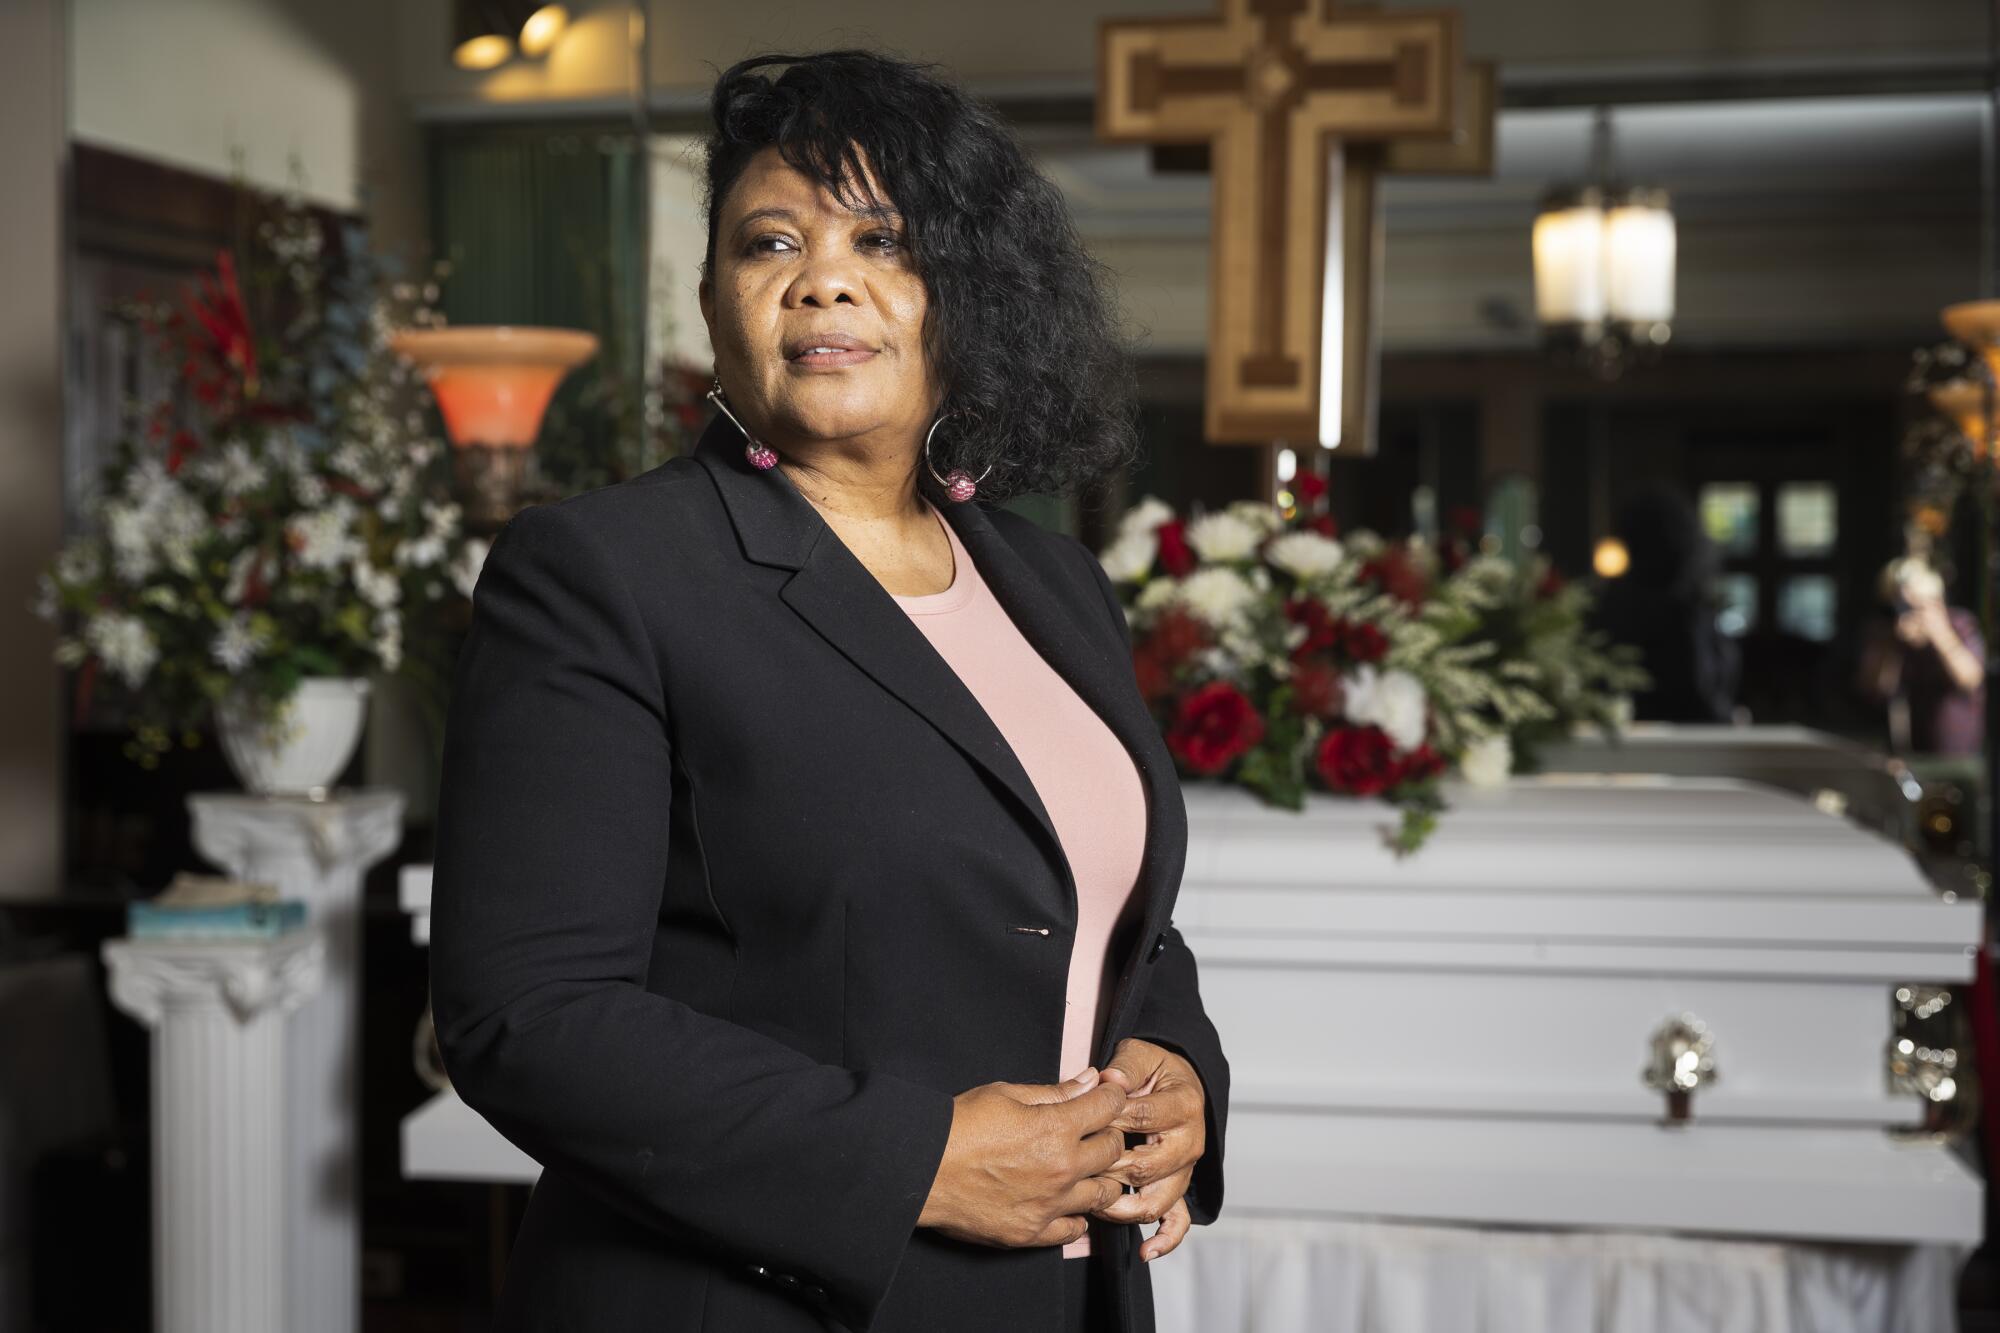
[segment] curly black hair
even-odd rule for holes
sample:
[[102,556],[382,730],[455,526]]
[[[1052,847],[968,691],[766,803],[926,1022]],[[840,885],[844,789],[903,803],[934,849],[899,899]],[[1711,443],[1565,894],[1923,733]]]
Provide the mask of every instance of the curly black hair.
[[[1121,336],[1109,272],[1085,250],[1059,190],[1037,171],[997,114],[924,65],[865,50],[843,49],[801,55],[763,54],[737,62],[719,75],[712,94],[713,129],[706,141],[708,243],[703,272],[713,271],[720,206],[756,152],[775,145],[787,163],[852,206],[883,202],[866,198],[863,159],[904,221],[911,256],[927,290],[926,349],[949,414],[931,443],[932,458],[940,475],[961,466],[980,480],[979,497],[996,501],[1027,493],[1069,494],[1129,465],[1137,455],[1134,376]],[[921,468],[918,485],[929,494],[939,488]]]

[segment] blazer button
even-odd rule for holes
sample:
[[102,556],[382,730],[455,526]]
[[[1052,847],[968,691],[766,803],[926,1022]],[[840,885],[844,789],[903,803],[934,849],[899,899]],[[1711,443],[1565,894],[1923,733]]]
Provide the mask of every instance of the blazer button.
[[1152,963],[1163,953],[1166,947],[1167,939],[1166,934],[1163,932],[1157,936],[1147,957],[1147,962]]

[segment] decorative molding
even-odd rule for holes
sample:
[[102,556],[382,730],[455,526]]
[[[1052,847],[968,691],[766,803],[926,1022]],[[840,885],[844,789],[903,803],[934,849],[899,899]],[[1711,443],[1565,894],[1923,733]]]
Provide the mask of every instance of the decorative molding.
[[188,940],[120,938],[104,941],[101,952],[109,973],[111,997],[119,1008],[151,1029],[159,1027],[169,1012],[180,1009],[226,1009],[238,1023],[246,1023],[267,1012],[289,1014],[318,991],[324,976],[325,939],[311,927],[270,940]]
[[196,847],[202,855],[240,875],[255,873],[253,868],[305,856],[322,874],[340,867],[368,864],[393,851],[401,839],[404,798],[400,791],[362,790],[318,801],[302,797],[266,797],[243,793],[195,793],[187,796]]

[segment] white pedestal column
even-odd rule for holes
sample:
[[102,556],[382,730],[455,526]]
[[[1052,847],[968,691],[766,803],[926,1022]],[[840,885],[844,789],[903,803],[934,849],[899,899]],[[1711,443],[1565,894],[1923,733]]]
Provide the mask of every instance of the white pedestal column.
[[285,1017],[316,993],[325,953],[318,931],[311,926],[269,941],[106,940],[103,949],[113,1002],[152,1030],[152,1214],[155,1326],[159,1333],[266,1333],[286,1327],[286,1198]]
[[325,939],[325,980],[321,994],[301,1011],[287,1032],[288,1164],[286,1174],[287,1240],[286,1333],[358,1333],[360,1296],[358,1168],[359,1148],[359,1082],[360,890],[365,869],[393,851],[401,838],[402,794],[385,788],[343,791],[326,800],[203,792],[188,797],[194,843],[199,852],[238,879],[276,884],[281,896],[304,901]]

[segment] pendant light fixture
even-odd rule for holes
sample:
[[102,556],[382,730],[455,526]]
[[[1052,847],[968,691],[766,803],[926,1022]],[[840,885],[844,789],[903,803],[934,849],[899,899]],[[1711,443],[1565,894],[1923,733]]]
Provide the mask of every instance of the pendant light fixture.
[[1656,354],[1669,341],[1674,313],[1678,229],[1665,190],[1619,183],[1614,174],[1611,113],[1599,107],[1593,125],[1592,182],[1556,187],[1545,197],[1532,234],[1537,313],[1547,344],[1562,357],[1583,364],[1604,379],[1615,378],[1633,363]]
[[535,59],[547,55],[568,25],[569,13],[562,4],[540,4],[533,0],[453,0],[453,63],[466,70],[490,70],[506,62],[517,53]]

